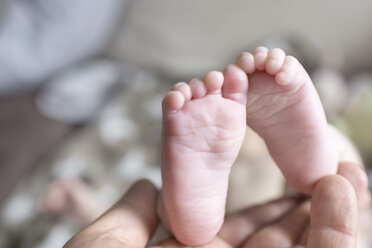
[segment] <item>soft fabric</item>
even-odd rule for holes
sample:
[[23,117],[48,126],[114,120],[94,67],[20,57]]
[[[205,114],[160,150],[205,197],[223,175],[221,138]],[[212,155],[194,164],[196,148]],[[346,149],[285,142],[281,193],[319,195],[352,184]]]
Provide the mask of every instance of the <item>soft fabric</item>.
[[123,5],[127,1],[117,0],[77,0],[73,1],[57,0],[8,0],[2,2],[0,16],[0,95],[9,94],[34,87],[44,81],[57,72],[82,60],[102,52],[110,40],[117,22],[123,10]]

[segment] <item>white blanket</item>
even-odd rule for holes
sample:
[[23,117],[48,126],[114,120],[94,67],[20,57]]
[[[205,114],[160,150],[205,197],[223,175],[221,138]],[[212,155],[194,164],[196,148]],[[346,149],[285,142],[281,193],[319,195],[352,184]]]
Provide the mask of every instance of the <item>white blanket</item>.
[[9,94],[34,87],[46,80],[55,73],[77,62],[102,52],[109,41],[122,13],[126,1],[120,0],[76,0],[72,1],[60,0],[8,0],[0,2],[0,95]]

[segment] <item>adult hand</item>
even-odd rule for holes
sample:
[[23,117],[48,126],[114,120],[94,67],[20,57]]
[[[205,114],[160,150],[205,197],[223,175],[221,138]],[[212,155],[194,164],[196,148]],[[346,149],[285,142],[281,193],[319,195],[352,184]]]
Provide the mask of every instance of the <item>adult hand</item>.
[[[345,164],[340,166],[338,175],[326,176],[320,180],[315,188],[312,200],[299,200],[299,198],[285,198],[258,206],[252,207],[226,217],[225,223],[217,237],[202,247],[259,247],[339,247],[352,248],[356,247],[356,243],[358,227],[358,203],[363,208],[369,201],[369,194],[367,188],[367,182],[365,173],[355,165]],[[145,247],[157,226],[156,207],[157,190],[149,181],[140,181],[132,186],[128,192],[116,205],[100,218],[76,235],[66,244],[64,248],[125,247]],[[160,243],[159,247],[168,247],[183,246],[173,239],[169,239]]]
[[145,247],[156,228],[158,223],[156,211],[157,189],[153,184],[146,180],[141,180],[133,185],[118,203],[117,203],[103,215],[76,235],[65,244],[64,248],[101,248],[105,247],[112,248],[116,248],[131,247],[129,248]]

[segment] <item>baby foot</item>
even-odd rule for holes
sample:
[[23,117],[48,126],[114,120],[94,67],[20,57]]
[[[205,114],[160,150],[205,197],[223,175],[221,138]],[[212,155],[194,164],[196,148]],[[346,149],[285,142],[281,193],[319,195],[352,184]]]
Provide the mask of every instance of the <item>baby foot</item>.
[[248,86],[247,75],[240,69],[233,65],[228,65],[223,74],[215,71],[207,73],[203,81],[199,79],[193,79],[188,83],[177,83],[165,97],[163,101],[162,164],[163,190],[158,210],[164,224],[169,227],[179,241],[187,245],[201,245],[211,240],[219,230],[223,222],[225,211],[225,203],[230,169],[237,156],[242,144],[246,128],[246,98]]
[[336,149],[329,136],[326,118],[318,95],[309,76],[298,60],[291,56],[286,56],[282,50],[278,49],[269,50],[264,47],[257,47],[253,53],[242,53],[237,60],[237,65],[249,74],[249,87],[247,99],[247,124],[259,134],[265,141],[271,155],[282,171],[289,184],[296,189],[310,194],[317,180],[326,175],[336,173],[338,161]]

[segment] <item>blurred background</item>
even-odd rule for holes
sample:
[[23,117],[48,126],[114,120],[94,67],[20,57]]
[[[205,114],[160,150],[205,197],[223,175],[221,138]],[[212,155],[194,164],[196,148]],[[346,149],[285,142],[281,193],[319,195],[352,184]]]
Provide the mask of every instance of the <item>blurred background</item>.
[[[6,0],[0,2],[0,247],[19,248],[33,247],[42,248],[61,247],[75,232],[98,216],[120,197],[133,182],[145,176],[161,188],[160,161],[161,99],[173,83],[203,76],[208,70],[223,70],[224,66],[235,61],[236,55],[262,44],[270,48],[279,47],[298,58],[311,75],[320,95],[329,121],[350,138],[361,153],[371,179],[372,152],[372,2],[368,0],[315,0],[311,1],[269,0],[202,0],[196,1],[174,0],[104,0]],[[284,189],[283,178],[268,155],[263,141],[252,131],[248,131],[243,148],[231,174],[228,205],[230,211],[280,196]]]

